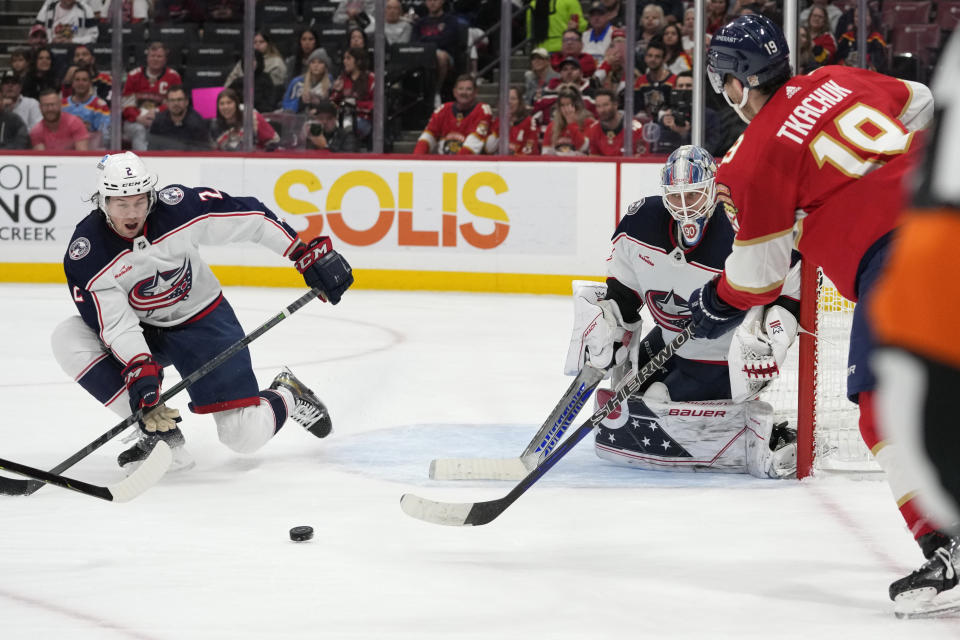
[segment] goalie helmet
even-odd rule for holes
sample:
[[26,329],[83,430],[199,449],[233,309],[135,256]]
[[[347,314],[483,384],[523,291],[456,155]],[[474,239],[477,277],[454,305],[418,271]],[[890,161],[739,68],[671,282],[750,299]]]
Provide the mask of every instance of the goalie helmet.
[[107,197],[136,195],[144,193],[148,194],[148,212],[153,208],[157,200],[157,194],[155,188],[158,181],[158,175],[150,174],[142,160],[134,153],[128,151],[104,156],[97,165],[99,171],[97,201],[100,210],[107,214],[106,206]]
[[664,205],[672,217],[680,223],[684,239],[689,244],[698,241],[706,222],[711,215],[716,205],[716,191],[715,178],[717,169],[713,158],[704,148],[694,145],[685,145],[678,148],[671,153],[661,171],[661,185]]

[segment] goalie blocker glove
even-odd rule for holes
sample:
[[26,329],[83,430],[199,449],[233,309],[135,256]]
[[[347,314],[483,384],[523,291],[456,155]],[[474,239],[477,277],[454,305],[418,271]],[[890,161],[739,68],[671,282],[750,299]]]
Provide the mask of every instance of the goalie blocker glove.
[[317,288],[323,291],[327,300],[332,304],[336,305],[340,300],[342,295],[353,283],[352,269],[348,263],[339,253],[332,249],[332,245],[328,236],[318,236],[305,245],[301,244],[291,252],[290,257],[294,262],[297,269],[302,274],[307,285],[312,288]]
[[717,279],[713,279],[692,293],[689,300],[690,316],[690,321],[693,337],[700,339],[715,339],[725,334],[740,324],[747,312],[729,305],[722,301],[717,292]]

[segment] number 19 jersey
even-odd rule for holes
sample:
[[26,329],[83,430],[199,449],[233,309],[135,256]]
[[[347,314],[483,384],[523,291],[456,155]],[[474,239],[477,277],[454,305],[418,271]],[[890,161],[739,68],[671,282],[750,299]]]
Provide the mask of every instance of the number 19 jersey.
[[717,175],[718,197],[737,231],[733,251],[726,261],[718,292],[725,301],[743,309],[776,299],[790,267],[791,249],[798,249],[805,259],[819,265],[845,297],[856,301],[855,279],[860,260],[874,242],[894,228],[901,207],[903,178],[912,165],[915,131],[926,125],[933,113],[931,92],[923,85],[851,67],[827,66],[808,75],[793,77],[770,98],[721,162]]

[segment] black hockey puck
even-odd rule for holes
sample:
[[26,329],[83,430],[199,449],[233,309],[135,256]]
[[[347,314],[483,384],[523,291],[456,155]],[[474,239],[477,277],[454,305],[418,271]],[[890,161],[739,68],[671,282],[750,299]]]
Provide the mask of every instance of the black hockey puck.
[[313,536],[313,528],[309,526],[297,526],[290,529],[289,534],[291,540],[297,542],[310,541]]

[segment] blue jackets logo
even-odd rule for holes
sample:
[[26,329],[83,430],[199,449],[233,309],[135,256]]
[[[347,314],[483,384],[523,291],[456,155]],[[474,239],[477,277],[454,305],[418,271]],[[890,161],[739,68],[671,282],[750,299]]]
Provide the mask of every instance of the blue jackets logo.
[[129,302],[132,308],[138,311],[152,311],[171,306],[184,299],[189,295],[192,287],[192,268],[188,258],[180,267],[163,272],[157,271],[154,276],[141,280],[133,286],[128,294]]

